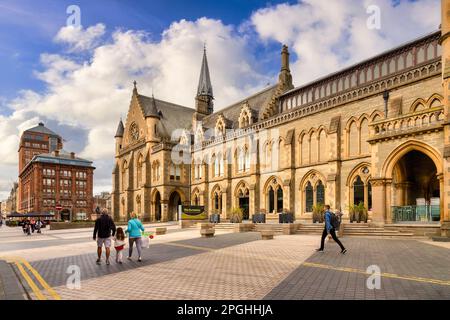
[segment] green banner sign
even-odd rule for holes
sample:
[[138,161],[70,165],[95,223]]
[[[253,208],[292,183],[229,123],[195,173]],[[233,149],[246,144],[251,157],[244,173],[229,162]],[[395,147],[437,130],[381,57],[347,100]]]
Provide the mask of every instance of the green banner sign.
[[204,209],[204,206],[182,206],[182,212],[181,219],[184,220],[206,220],[209,218],[208,217]]

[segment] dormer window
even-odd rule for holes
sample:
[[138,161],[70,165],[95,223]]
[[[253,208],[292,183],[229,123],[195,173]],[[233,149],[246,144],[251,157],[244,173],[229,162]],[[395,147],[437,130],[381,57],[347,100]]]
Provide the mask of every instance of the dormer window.
[[248,103],[249,102],[245,102],[241,110],[241,112],[239,118],[239,126],[240,128],[244,128],[250,126],[253,122],[252,115],[252,111]]

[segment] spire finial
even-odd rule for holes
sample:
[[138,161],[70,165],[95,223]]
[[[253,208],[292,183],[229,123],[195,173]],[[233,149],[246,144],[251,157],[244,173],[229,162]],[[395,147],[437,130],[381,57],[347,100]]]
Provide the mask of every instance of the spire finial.
[[133,82],[133,86],[134,86],[133,90],[137,92],[137,83],[135,79]]

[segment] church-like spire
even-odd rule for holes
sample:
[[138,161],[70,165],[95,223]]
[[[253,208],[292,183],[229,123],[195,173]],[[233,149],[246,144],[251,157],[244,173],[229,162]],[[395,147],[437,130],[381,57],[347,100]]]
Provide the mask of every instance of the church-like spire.
[[124,134],[124,127],[122,119],[120,119],[120,122],[119,122],[117,130],[115,136],[117,138],[122,138]]
[[211,83],[209,69],[207,59],[206,51],[206,47],[204,47],[204,50],[202,63],[200,76],[198,85],[197,96],[208,96],[212,98],[213,96],[213,91]]

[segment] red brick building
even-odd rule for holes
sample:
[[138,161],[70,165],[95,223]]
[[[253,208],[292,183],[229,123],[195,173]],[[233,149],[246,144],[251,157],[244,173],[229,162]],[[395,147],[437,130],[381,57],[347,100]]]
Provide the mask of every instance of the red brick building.
[[58,219],[71,220],[79,220],[90,219],[93,209],[93,174],[94,168],[91,161],[76,157],[74,153],[68,153],[62,149],[62,138],[40,123],[37,127],[27,130],[22,134],[19,150],[19,194],[18,211],[23,213],[30,212],[37,212],[54,213]]

